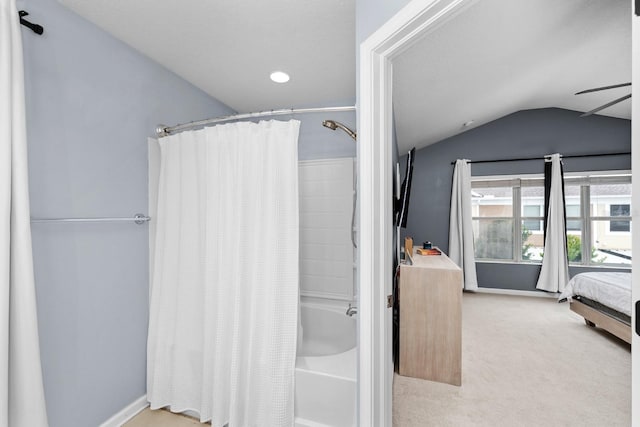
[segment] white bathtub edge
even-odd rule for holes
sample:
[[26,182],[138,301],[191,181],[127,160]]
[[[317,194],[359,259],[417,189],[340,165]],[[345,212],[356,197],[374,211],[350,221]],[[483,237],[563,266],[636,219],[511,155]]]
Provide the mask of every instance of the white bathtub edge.
[[296,417],[294,421],[295,423],[295,427],[332,427],[332,426],[325,424],[314,422],[303,418],[297,417]]

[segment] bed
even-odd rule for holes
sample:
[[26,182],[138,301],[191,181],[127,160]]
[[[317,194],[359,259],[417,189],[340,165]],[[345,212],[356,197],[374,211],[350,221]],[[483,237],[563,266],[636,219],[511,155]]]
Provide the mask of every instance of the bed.
[[583,317],[587,325],[593,327],[598,326],[630,344],[631,342],[631,309],[632,305],[631,290],[632,286],[631,273],[613,272],[590,272],[576,275],[569,282],[559,298],[560,303],[566,300],[570,301],[570,309]]

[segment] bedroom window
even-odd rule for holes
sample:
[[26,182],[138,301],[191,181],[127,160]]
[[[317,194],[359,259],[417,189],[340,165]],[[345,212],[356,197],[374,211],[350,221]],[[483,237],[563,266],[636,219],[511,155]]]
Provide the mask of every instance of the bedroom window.
[[513,238],[514,223],[513,206],[514,194],[511,186],[502,185],[496,185],[491,187],[474,189],[472,193],[474,240],[476,257],[498,260],[512,260],[514,256],[514,242]]
[[593,265],[604,264],[631,265],[631,183],[630,176],[602,176],[593,178],[589,190],[584,192],[588,198],[590,219],[590,227],[586,232],[590,238],[591,252],[589,263]]
[[565,208],[566,210],[567,223],[566,224],[567,231],[581,231],[581,223],[580,204],[571,204],[567,203]]
[[543,238],[544,182],[540,177],[529,178],[523,177],[508,177],[504,179],[489,179],[485,178],[472,181],[472,203],[475,253],[476,259],[507,262],[539,262],[542,258]]
[[[610,204],[610,216],[614,217],[619,216],[627,217],[630,216],[630,204]],[[615,221],[611,220],[610,223],[610,232],[630,232],[630,221]]]
[[[525,175],[521,176],[473,177],[472,182],[472,203],[475,253],[477,261],[487,261],[529,263],[540,262],[544,254],[543,227],[544,203],[544,181],[541,175]],[[565,201],[566,205],[568,257],[571,265],[610,266],[631,266],[631,176],[629,172],[595,173],[565,173]]]
[[[541,209],[541,205],[537,204],[532,205],[523,205],[523,217],[541,217],[542,214]],[[533,232],[534,231],[538,232],[542,231],[542,221],[538,220],[523,220],[523,227]]]

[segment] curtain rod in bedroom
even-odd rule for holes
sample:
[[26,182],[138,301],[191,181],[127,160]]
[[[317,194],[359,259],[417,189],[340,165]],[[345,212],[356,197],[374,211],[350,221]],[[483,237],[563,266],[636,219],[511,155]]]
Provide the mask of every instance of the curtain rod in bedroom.
[[262,117],[308,113],[331,112],[342,112],[355,111],[356,106],[343,106],[339,107],[330,107],[291,109],[272,110],[259,112],[237,114],[196,121],[183,124],[179,124],[171,127],[161,124],[156,127],[156,134],[160,137],[167,136],[173,133],[197,127],[229,121]]
[[[489,160],[481,160],[469,161],[470,164],[479,163],[487,163],[506,162],[521,161],[540,160],[546,158],[547,157],[532,157],[516,158],[512,158]],[[613,156],[630,155],[630,152],[614,152],[610,153],[585,154],[581,155],[561,155],[561,158],[565,159],[570,158],[583,158],[592,157]],[[455,166],[456,161],[452,161],[451,164]]]

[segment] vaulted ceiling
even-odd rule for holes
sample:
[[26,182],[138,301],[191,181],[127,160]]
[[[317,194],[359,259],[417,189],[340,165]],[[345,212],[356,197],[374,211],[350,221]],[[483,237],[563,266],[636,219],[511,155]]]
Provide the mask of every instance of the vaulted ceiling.
[[[425,37],[393,62],[394,83],[393,90],[396,131],[401,153],[414,146],[422,147],[520,110],[551,107],[556,107],[585,112],[629,93],[630,87],[574,96],[580,90],[631,81],[631,4],[626,0],[508,0],[482,0],[474,2],[464,11]],[[598,114],[629,119],[631,115],[631,101],[626,100]]]

